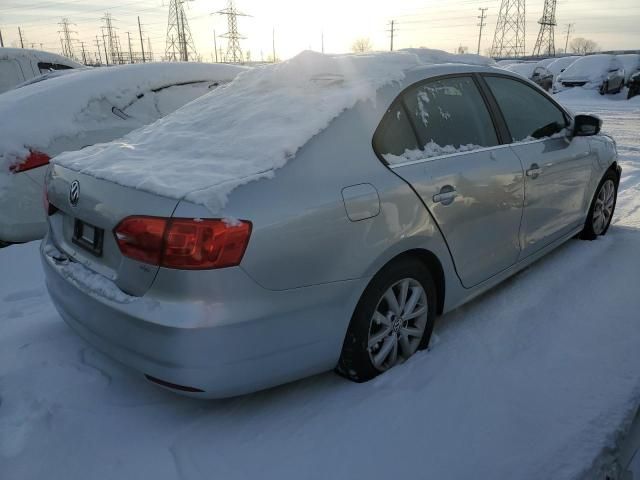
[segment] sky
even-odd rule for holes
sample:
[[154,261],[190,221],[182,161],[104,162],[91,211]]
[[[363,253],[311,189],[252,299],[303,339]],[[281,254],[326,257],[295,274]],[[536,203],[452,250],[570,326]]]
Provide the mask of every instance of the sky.
[[[272,54],[272,40],[275,40],[276,56],[281,59],[289,58],[306,49],[321,50],[324,38],[324,52],[341,53],[350,51],[354,41],[359,38],[368,38],[375,50],[388,50],[390,46],[390,21],[395,20],[394,45],[396,49],[406,47],[427,47],[453,51],[462,45],[474,53],[477,48],[479,7],[488,7],[480,52],[485,53],[490,49],[501,0],[397,0],[393,1],[369,0],[328,0],[314,1],[276,0],[235,0],[236,8],[249,15],[238,19],[239,32],[248,37],[240,43],[244,51],[249,51],[252,60],[265,60]],[[85,50],[94,52],[104,13],[110,13],[118,30],[122,47],[128,49],[126,32],[130,32],[134,51],[140,50],[136,16],[140,16],[144,37],[150,37],[155,59],[159,60],[164,53],[169,0],[0,0],[0,29],[6,46],[19,46],[18,27],[22,30],[25,47],[39,48],[60,53],[59,23],[64,16],[73,23],[74,39],[85,44]],[[557,0],[556,48],[564,48],[566,24],[573,23],[571,38],[582,37],[594,40],[605,50],[640,49],[640,0],[619,0],[612,2],[597,0]],[[227,18],[214,13],[226,7],[228,0],[185,0],[185,10],[197,51],[208,62],[214,56],[214,30],[218,36],[227,32]],[[530,53],[535,43],[544,0],[529,1],[527,2],[526,51]],[[217,46],[225,50],[227,39],[217,38]]]

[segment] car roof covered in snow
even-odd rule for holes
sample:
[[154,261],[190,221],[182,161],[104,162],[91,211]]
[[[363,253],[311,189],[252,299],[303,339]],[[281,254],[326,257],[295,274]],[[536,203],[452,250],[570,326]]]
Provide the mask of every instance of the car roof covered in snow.
[[581,56],[569,56],[565,57],[561,57],[550,63],[546,68],[555,75],[559,74],[562,70],[566,68],[577,60]]
[[0,60],[9,60],[21,57],[32,59],[40,62],[55,63],[66,65],[75,68],[84,68],[84,66],[66,57],[53,53],[39,50],[5,47],[0,47]]
[[65,153],[55,159],[55,163],[92,176],[171,198],[187,200],[204,205],[214,212],[221,210],[233,189],[252,180],[272,176],[275,170],[282,167],[314,136],[322,131],[344,111],[353,107],[360,101],[374,100],[378,90],[387,85],[402,82],[408,72],[435,63],[466,63],[473,59],[477,64],[488,65],[493,61],[476,56],[458,56],[439,51],[425,49],[385,53],[350,55],[328,55],[306,51],[285,62],[256,68],[241,74],[227,87],[200,98],[153,124],[133,132],[118,141],[90,147],[80,152]]
[[537,64],[536,62],[522,62],[524,63],[510,64],[505,66],[501,68],[518,74],[528,79],[530,79]]
[[601,75],[607,71],[610,65],[615,62],[619,62],[615,55],[607,54],[597,54],[580,57],[569,66],[566,69],[562,74],[562,79],[576,78],[592,80],[599,79]]
[[72,74],[60,76],[5,92],[0,97],[0,131],[4,132],[0,139],[0,171],[6,171],[9,165],[26,154],[27,149],[45,148],[55,138],[76,133],[82,128],[86,113],[90,112],[93,104],[105,99],[118,108],[124,108],[144,92],[177,84],[204,81],[230,81],[240,72],[247,70],[243,67],[223,64],[177,63],[150,63],[86,69]]

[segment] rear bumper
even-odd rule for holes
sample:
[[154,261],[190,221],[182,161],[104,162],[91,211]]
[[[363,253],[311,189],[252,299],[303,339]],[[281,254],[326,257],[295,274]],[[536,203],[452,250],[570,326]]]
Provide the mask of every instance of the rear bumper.
[[48,237],[42,242],[41,253],[47,287],[54,304],[62,317],[79,335],[104,353],[142,373],[166,382],[203,391],[191,395],[209,398],[219,398],[243,394],[277,385],[331,369],[336,365],[351,314],[366,280],[355,280],[282,291],[270,291],[258,286],[239,268],[225,269],[226,282],[237,292],[243,292],[242,301],[231,299],[228,303],[162,299],[162,287],[157,293],[152,287],[144,297],[130,297],[118,290],[118,295],[109,290],[118,288],[106,279],[73,262],[58,262],[52,256]]

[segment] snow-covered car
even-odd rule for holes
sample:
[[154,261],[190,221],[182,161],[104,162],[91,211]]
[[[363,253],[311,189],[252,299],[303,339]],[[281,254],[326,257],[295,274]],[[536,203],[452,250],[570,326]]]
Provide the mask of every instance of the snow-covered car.
[[579,58],[582,58],[579,56],[567,56],[565,57],[561,57],[548,64],[546,67],[554,76],[554,80],[561,73],[572,64]]
[[52,70],[38,76],[32,78],[24,82],[17,85],[13,88],[17,89],[22,87],[54,78],[56,78],[67,75],[90,69],[90,67],[84,67],[86,68],[81,68],[58,70]]
[[58,156],[47,175],[48,232],[40,247],[49,294],[63,319],[90,343],[145,375],[148,380],[174,391],[202,397],[225,397],[258,390],[335,368],[344,376],[360,383],[387,371],[428,346],[436,315],[451,310],[492,287],[575,236],[591,240],[606,233],[614,208],[620,174],[614,140],[600,133],[601,119],[587,115],[574,116],[533,84],[515,74],[486,65],[455,64],[456,56],[437,57],[441,63],[427,64],[428,57],[406,52],[329,56],[307,51],[291,60],[246,72],[225,88],[197,100],[159,121],[114,142]]
[[630,99],[635,96],[640,94],[640,72],[636,72],[638,73],[633,74],[630,79],[628,83],[628,91],[627,98]]
[[540,65],[536,65],[534,69],[530,79],[533,81],[546,91],[551,91],[553,84],[553,74],[544,66]]
[[153,122],[222,84],[229,82],[245,68],[221,64],[150,63],[89,69],[39,82],[0,94],[0,221],[0,242],[4,244],[34,240],[45,235],[46,221],[41,203],[43,180],[49,160],[62,152],[78,150],[90,145],[112,141],[135,129]]
[[640,54],[621,54],[616,56],[623,64],[625,71],[625,84],[628,83],[632,75],[640,71]]
[[554,92],[558,92],[568,88],[581,87],[587,89],[596,89],[602,94],[613,93],[617,93],[621,91],[624,86],[625,76],[624,66],[621,62],[615,55],[605,54],[596,54],[582,57],[578,59],[574,62],[561,73],[554,84]]
[[531,79],[535,68],[536,68],[537,62],[522,62],[518,63],[509,64],[500,68],[516,73],[527,79]]
[[9,48],[5,47],[0,49],[0,94],[30,79],[55,70],[61,70],[81,68],[87,68],[82,65],[68,58],[48,52],[29,49]]

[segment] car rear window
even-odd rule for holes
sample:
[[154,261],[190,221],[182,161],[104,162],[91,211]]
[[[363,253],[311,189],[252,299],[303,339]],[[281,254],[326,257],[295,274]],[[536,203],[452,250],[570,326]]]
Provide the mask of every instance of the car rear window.
[[54,63],[44,62],[39,62],[38,67],[40,71],[40,73],[46,73],[53,70],[62,70],[71,69],[72,67],[66,65]]

